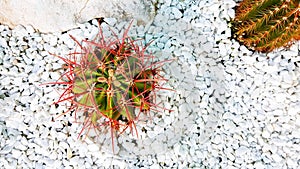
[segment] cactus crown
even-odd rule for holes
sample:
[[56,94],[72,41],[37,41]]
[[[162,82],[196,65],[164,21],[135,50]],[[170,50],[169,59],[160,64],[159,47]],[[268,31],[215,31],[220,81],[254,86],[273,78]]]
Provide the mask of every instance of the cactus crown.
[[283,46],[289,46],[293,40],[300,40],[300,22],[299,18],[300,8],[298,0],[244,0],[239,5],[236,10],[236,16],[233,22],[234,33],[237,40],[252,49],[263,52],[269,52],[276,48]]

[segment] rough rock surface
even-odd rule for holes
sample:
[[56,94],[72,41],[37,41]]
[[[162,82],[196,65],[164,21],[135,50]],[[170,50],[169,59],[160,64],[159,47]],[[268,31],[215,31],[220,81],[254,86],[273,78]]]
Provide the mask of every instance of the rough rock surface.
[[30,25],[42,32],[48,32],[65,31],[77,27],[79,23],[85,22],[94,18],[105,17],[112,17],[126,19],[137,19],[139,22],[144,24],[150,22],[153,14],[153,9],[150,1],[138,0],[109,0],[111,1],[103,0],[86,0],[82,1],[68,0],[62,0],[58,1],[52,0],[47,1],[39,0],[32,1],[28,0],[18,1],[20,0],[11,0],[9,1],[0,1],[0,23],[9,25],[12,28],[19,24],[24,25]]

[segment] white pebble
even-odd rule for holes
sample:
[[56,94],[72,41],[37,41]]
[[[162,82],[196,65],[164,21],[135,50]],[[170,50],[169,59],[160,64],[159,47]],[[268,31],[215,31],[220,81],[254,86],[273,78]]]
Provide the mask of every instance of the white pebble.
[[172,9],[173,16],[174,14],[175,19],[178,19],[182,17],[182,13],[179,11],[180,10],[174,7]]
[[281,162],[282,161],[282,157],[280,155],[276,154],[272,154],[272,159],[277,163]]
[[57,44],[57,39],[58,41],[57,37],[53,36],[51,37],[49,42],[50,46],[56,46]]
[[0,37],[0,47],[7,48],[8,46],[6,40],[4,38]]
[[89,144],[87,147],[87,149],[91,152],[95,152],[99,150],[99,146],[97,144],[91,143],[93,144]]
[[22,154],[23,153],[19,150],[13,149],[11,153],[12,153],[12,157],[15,157],[13,158],[18,159]]
[[30,34],[33,34],[35,32],[34,28],[30,25],[26,25],[25,27],[26,31]]
[[250,150],[244,146],[242,146],[238,148],[235,152],[237,156],[242,156],[248,152]]

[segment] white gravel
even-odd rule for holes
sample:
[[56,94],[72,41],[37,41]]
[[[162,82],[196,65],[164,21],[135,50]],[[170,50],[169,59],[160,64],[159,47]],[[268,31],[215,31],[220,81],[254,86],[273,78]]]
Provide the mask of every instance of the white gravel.
[[[148,41],[155,39],[148,49],[161,60],[176,59],[164,67],[165,78],[170,79],[166,87],[174,88],[177,92],[163,92],[158,99],[164,107],[171,108],[174,112],[151,113],[151,121],[144,116],[138,124],[139,138],[124,134],[115,141],[115,154],[112,155],[110,133],[103,133],[95,144],[89,137],[83,141],[77,138],[81,128],[69,114],[52,122],[52,118],[66,110],[66,106],[62,104],[58,106],[50,105],[60,96],[55,86],[39,86],[43,83],[56,80],[60,75],[63,62],[49,54],[48,52],[64,56],[74,49],[75,44],[69,37],[69,33],[78,39],[91,38],[97,34],[96,20],[82,24],[79,28],[62,33],[44,34],[37,32],[30,26],[19,26],[12,30],[0,24],[0,168],[167,168],[298,168],[300,164],[300,73],[299,41],[288,49],[279,49],[267,55],[249,51],[231,38],[231,32],[227,22],[234,17],[235,0],[211,0],[207,1],[185,0],[159,0],[157,13],[153,22],[145,27],[134,24],[129,34]],[[128,21],[122,21],[107,17],[106,21],[119,33],[128,26]]]

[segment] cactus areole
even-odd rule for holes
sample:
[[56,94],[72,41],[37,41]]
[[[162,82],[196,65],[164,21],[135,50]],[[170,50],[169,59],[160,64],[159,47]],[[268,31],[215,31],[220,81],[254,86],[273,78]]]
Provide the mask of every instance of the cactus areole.
[[300,39],[300,21],[299,17],[300,11],[299,0],[243,0],[239,5],[236,10],[236,16],[233,22],[233,30],[235,38],[242,43],[251,49],[263,52],[269,52],[277,48],[282,47],[286,47],[290,45],[292,41]]
[[141,41],[134,40],[127,35],[129,27],[124,32],[123,37],[119,38],[113,31],[113,38],[107,39],[104,36],[99,23],[100,30],[96,39],[92,41],[84,40],[80,44],[74,37],[70,36],[77,44],[81,50],[70,54],[68,58],[57,56],[65,62],[67,67],[66,71],[57,82],[49,83],[52,84],[60,84],[64,85],[64,91],[57,102],[70,101],[71,105],[68,112],[75,111],[75,118],[80,111],[82,113],[79,116],[83,117],[83,128],[80,133],[80,136],[85,128],[89,130],[92,128],[98,130],[104,126],[108,126],[115,131],[124,131],[129,127],[132,133],[134,128],[137,133],[134,121],[138,118],[141,112],[146,112],[150,110],[156,111],[160,107],[155,104],[156,90],[163,89],[161,85],[164,80],[160,74],[159,70],[165,61],[159,62],[153,62],[154,56],[149,54],[145,54],[146,46],[142,46]]

